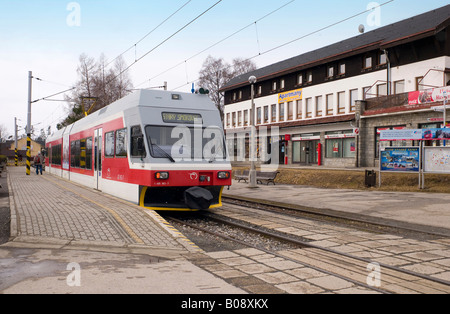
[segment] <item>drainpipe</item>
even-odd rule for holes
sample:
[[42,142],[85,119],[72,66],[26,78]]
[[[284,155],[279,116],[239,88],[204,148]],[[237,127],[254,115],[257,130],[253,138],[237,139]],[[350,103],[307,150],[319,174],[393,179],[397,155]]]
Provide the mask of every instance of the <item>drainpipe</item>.
[[391,64],[388,52],[386,49],[382,49],[386,56],[388,68],[387,66],[387,95],[391,95],[392,94],[391,89]]

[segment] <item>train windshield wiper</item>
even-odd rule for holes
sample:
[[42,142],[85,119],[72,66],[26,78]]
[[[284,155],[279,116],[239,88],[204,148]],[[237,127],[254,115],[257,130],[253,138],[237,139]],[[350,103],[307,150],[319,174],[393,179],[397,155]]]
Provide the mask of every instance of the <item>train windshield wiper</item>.
[[152,149],[156,148],[156,149],[162,156],[160,157],[163,157],[168,158],[171,162],[175,163],[175,161],[172,156],[163,149],[158,145],[153,143],[151,143]]

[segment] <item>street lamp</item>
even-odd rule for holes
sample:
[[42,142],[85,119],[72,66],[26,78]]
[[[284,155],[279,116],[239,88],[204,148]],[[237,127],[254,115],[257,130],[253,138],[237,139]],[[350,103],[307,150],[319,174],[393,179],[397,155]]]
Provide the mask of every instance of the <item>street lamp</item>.
[[255,164],[256,158],[256,149],[255,136],[256,131],[255,114],[254,91],[254,85],[257,81],[257,79],[254,75],[249,78],[249,82],[251,85],[251,147],[250,151],[251,151],[250,157],[251,161],[251,167],[249,175],[250,183],[250,188],[256,188],[257,186],[256,163]]

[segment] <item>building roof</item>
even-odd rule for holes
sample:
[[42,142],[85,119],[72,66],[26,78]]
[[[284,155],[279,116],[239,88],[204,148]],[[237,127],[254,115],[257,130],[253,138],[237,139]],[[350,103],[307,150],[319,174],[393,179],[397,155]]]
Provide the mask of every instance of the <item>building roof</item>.
[[366,33],[289,59],[270,65],[236,77],[229,81],[220,91],[226,91],[248,85],[248,78],[253,75],[257,77],[259,81],[270,79],[282,75],[306,69],[321,64],[338,60],[349,56],[358,54],[377,49],[384,49],[434,35],[438,33],[450,25],[450,4],[441,8],[407,19]]

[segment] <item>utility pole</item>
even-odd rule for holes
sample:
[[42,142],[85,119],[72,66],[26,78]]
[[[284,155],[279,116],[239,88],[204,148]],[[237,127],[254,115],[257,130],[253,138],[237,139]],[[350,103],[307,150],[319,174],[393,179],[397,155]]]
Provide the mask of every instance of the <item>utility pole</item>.
[[26,171],[26,175],[30,176],[31,174],[31,114],[32,94],[32,73],[33,72],[29,71],[28,82],[28,106],[27,127],[27,160]]
[[18,167],[18,133],[17,118],[15,118],[15,167]]

